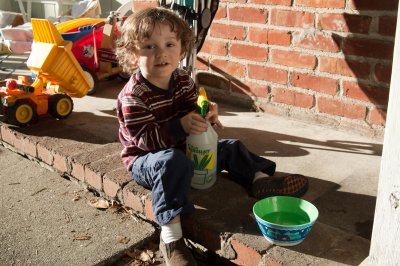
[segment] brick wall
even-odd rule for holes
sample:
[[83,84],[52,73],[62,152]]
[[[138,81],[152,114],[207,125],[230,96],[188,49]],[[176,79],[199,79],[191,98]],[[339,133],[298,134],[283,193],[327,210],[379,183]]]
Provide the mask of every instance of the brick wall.
[[353,128],[372,129],[379,132],[384,130],[390,81],[392,57],[398,5],[398,0],[243,0],[237,1],[221,0],[217,13],[209,30],[207,39],[198,55],[196,66],[199,83],[218,88],[225,99],[250,100],[258,110],[305,119],[309,119],[327,124],[341,125]]

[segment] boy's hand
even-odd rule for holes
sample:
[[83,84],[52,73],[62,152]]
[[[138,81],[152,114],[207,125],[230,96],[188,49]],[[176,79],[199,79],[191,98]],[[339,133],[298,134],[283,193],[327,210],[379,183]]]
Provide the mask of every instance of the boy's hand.
[[211,122],[209,123],[215,124],[218,128],[222,129],[224,128],[222,124],[218,119],[218,105],[214,102],[209,101],[208,106],[209,104],[209,110],[205,118],[207,120]]
[[186,115],[180,119],[181,124],[184,130],[187,134],[193,134],[197,135],[207,131],[207,124],[205,119],[200,115],[194,112],[191,112]]

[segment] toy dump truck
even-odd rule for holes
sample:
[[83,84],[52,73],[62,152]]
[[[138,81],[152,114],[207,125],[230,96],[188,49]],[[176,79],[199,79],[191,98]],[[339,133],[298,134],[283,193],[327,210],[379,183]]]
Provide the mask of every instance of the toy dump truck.
[[90,84],[91,80],[83,70],[71,51],[72,42],[64,40],[56,28],[50,21],[41,19],[32,19],[32,27],[34,39],[32,50],[27,62],[28,68],[35,73],[36,79],[32,84],[28,84],[27,78],[18,77],[18,80],[7,80],[5,86],[2,86],[0,91],[1,103],[1,107],[5,120],[10,124],[21,126],[25,126],[33,122],[41,115],[49,114],[58,119],[63,119],[69,116],[73,109],[73,102],[71,97],[82,97],[86,95],[89,89],[94,84]]
[[56,27],[61,34],[64,40],[73,41],[71,50],[75,57],[79,62],[83,70],[91,79],[93,86],[88,90],[88,95],[93,95],[96,91],[100,80],[113,77],[118,77],[125,81],[129,80],[130,75],[123,72],[119,65],[113,50],[115,41],[120,34],[119,30],[126,17],[119,17],[117,12],[111,11],[107,19],[96,19],[80,18],[58,24]]

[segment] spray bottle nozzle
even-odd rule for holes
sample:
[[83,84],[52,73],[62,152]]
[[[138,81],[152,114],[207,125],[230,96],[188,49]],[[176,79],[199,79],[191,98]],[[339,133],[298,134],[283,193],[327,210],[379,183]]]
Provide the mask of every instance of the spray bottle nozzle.
[[208,101],[202,101],[199,107],[200,107],[200,113],[202,117],[205,117],[207,115],[208,111]]
[[198,101],[197,99],[198,112],[201,116],[205,117],[208,112],[208,100],[205,89],[202,87],[200,87],[199,92]]

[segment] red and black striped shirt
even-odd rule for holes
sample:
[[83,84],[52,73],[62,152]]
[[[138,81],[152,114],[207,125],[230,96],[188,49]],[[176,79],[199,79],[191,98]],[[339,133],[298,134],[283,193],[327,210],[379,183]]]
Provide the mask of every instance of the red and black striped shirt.
[[119,139],[124,147],[121,153],[122,161],[130,172],[134,160],[139,156],[148,152],[174,147],[184,148],[184,144],[187,136],[180,122],[180,118],[189,112],[195,110],[198,93],[194,82],[187,72],[181,69],[177,69],[172,74],[168,90],[161,89],[151,84],[138,72],[134,74],[118,95],[117,106],[117,116],[120,124],[119,131]]

